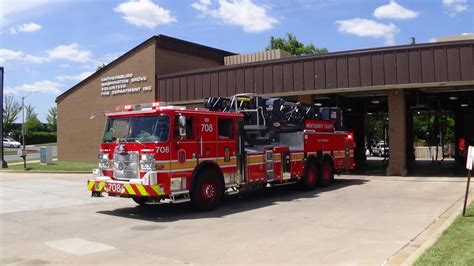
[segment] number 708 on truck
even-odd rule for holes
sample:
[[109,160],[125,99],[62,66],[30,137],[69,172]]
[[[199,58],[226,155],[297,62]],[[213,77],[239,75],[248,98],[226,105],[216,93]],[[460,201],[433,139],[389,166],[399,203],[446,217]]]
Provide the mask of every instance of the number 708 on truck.
[[267,98],[252,94],[239,94],[228,98],[212,97],[205,100],[204,108],[189,109],[179,106],[172,106],[157,102],[116,107],[116,111],[106,114],[107,120],[98,158],[100,167],[94,170],[92,178],[87,181],[87,188],[92,192],[92,196],[99,196],[105,193],[111,196],[130,198],[139,205],[190,202],[197,210],[210,210],[217,207],[225,195],[236,194],[250,188],[297,184],[307,191],[320,186],[328,186],[333,182],[335,173],[347,172],[354,168],[354,141],[352,133],[343,130],[342,112],[339,108],[321,107],[290,102],[277,98]]

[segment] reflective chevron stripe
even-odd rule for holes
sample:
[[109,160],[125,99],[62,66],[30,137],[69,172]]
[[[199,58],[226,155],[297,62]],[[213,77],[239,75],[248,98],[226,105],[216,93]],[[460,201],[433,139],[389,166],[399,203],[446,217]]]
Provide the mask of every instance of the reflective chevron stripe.
[[89,180],[87,182],[87,186],[88,190],[94,191],[101,192],[104,190],[106,183],[105,181],[101,181]]
[[91,191],[100,192],[108,192],[106,185],[108,184],[123,184],[123,188],[121,194],[129,196],[146,196],[155,197],[165,195],[164,190],[158,185],[151,185],[133,184],[120,182],[108,182],[104,181],[88,180],[87,183],[87,189]]

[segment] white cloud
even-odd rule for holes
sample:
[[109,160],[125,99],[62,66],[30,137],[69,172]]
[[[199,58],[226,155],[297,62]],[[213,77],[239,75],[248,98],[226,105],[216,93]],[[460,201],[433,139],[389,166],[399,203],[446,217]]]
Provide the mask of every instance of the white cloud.
[[32,32],[40,30],[42,27],[41,25],[34,23],[25,23],[23,24],[18,26],[17,29],[22,32]]
[[391,0],[389,4],[384,5],[380,6],[374,10],[373,14],[376,18],[383,19],[394,19],[403,20],[416,18],[419,14],[418,12],[408,9],[395,2],[394,0]]
[[8,61],[24,61],[32,63],[41,63],[49,61],[49,59],[45,57],[33,56],[34,55],[25,54],[25,53],[21,51],[17,51],[6,49],[0,49],[0,64],[4,64]]
[[17,15],[24,18],[24,14],[26,11],[30,11],[46,5],[51,4],[51,1],[45,0],[1,0],[0,17],[0,25],[6,25],[11,17]]
[[459,13],[466,11],[469,7],[467,0],[442,0],[442,4],[445,9],[449,12],[451,16],[454,16],[458,14]]
[[381,23],[371,20],[359,18],[353,18],[355,19],[339,20],[335,22],[338,26],[338,31],[345,33],[352,34],[363,37],[381,38],[385,40],[385,44],[389,45],[393,45],[394,43],[396,33],[400,30],[392,23],[386,24]]
[[57,80],[62,81],[70,80],[75,81],[81,81],[88,77],[94,73],[93,71],[88,71],[75,75],[64,75],[56,77]]
[[15,34],[18,32],[32,32],[40,30],[42,27],[42,26],[36,23],[24,23],[24,24],[8,28],[11,34]]
[[146,27],[152,29],[159,25],[172,23],[177,21],[175,17],[171,14],[170,10],[165,9],[154,3],[150,0],[131,0],[119,4],[113,11],[124,14],[123,18],[129,23],[139,27]]
[[42,80],[44,81],[39,81],[27,84],[23,84],[19,86],[13,87],[6,87],[5,90],[5,94],[14,94],[29,93],[33,92],[44,93],[57,94],[61,93],[60,87],[61,89],[62,85],[62,84],[52,81],[46,80]]
[[80,44],[74,43],[67,45],[60,45],[51,50],[47,50],[48,58],[51,59],[61,59],[76,62],[86,62],[91,60],[91,56],[92,54],[90,51],[86,50],[80,50],[79,45]]
[[0,64],[3,64],[8,61],[24,61],[32,63],[40,63],[49,62],[53,60],[63,60],[83,63],[92,61],[91,57],[92,53],[87,50],[81,50],[77,43],[73,43],[68,45],[60,45],[52,49],[47,51],[47,56],[36,56],[25,53],[21,51],[17,51],[6,49],[0,49]]
[[192,7],[200,12],[202,16],[208,16],[214,18],[223,23],[232,25],[241,26],[245,32],[260,32],[271,29],[278,23],[278,20],[268,14],[269,9],[262,5],[258,5],[249,0],[218,0],[218,6],[214,6],[212,0],[200,0],[191,4]]

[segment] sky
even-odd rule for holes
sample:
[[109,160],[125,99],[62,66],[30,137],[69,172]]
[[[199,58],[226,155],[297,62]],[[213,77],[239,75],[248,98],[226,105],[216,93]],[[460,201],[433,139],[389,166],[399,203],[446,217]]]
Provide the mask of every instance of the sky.
[[331,52],[364,48],[408,44],[411,37],[415,37],[417,43],[432,42],[438,36],[466,34],[474,32],[473,0],[272,0],[71,0],[0,0],[0,65],[5,68],[4,93],[12,95],[19,100],[21,96],[29,95],[25,100],[25,104],[33,104],[40,120],[44,122],[49,108],[55,106],[55,98],[94,72],[99,65],[107,64],[153,35],[163,34],[237,53],[263,51],[268,44],[271,36],[281,37],[290,32],[304,43],[312,43],[317,47],[326,48]]

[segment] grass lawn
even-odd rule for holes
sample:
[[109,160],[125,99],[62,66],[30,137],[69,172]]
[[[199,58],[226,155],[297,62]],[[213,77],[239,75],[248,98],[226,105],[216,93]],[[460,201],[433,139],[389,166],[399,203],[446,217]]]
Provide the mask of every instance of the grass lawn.
[[[52,171],[50,172],[59,171],[91,171],[99,166],[95,163],[87,163],[73,162],[53,161],[53,163],[48,165],[43,165],[39,163],[27,163],[27,171]],[[14,165],[9,165],[6,170],[23,170],[23,164],[16,164]]]
[[474,265],[474,204],[471,204],[467,211],[467,217],[459,216],[448,229],[443,232],[443,233],[434,245],[423,253],[416,261],[414,265],[418,266],[425,265]]
[[5,148],[4,151],[4,155],[17,155],[18,152],[17,149],[15,149]]
[[41,144],[34,144],[34,145],[39,147],[40,146],[54,146],[58,144],[56,143],[45,143]]

